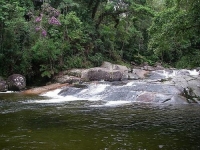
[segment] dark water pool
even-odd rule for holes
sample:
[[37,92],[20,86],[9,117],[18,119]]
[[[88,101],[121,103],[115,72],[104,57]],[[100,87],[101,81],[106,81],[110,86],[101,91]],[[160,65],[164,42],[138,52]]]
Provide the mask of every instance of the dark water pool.
[[155,150],[159,149],[168,150],[196,150],[200,149],[200,105],[165,105],[143,104],[131,103],[131,104],[112,107],[90,107],[98,102],[82,101],[75,101],[59,103],[34,103],[34,100],[41,100],[45,97],[26,96],[15,93],[11,93],[7,94],[0,94],[0,150],[13,150],[17,149],[24,150],[34,149],[39,150],[49,150],[53,149],[60,150]]

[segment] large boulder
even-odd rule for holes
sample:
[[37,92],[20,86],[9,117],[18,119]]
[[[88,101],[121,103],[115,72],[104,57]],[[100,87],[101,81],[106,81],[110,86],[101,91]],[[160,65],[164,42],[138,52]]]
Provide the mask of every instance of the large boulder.
[[8,90],[8,86],[6,82],[7,81],[0,80],[0,92],[6,92]]
[[25,88],[26,86],[26,78],[23,76],[19,74],[14,74],[10,76],[9,76],[7,80],[8,88],[8,90],[15,91],[19,91]]
[[182,91],[182,95],[187,98],[187,100],[191,102],[195,102],[200,103],[200,77],[198,76],[182,75],[177,75],[179,76],[174,77],[171,82],[173,82],[177,88],[181,91]]
[[128,79],[128,68],[125,66],[114,64],[113,64],[109,62],[103,62],[102,66],[88,69],[73,69],[61,72],[61,73],[54,77],[55,82],[62,83],[72,83],[88,81],[98,81],[102,80],[107,81],[119,81],[124,79]]
[[125,66],[116,64],[111,64],[113,63],[107,62],[106,61],[102,63],[101,68],[105,68],[111,71],[117,70],[121,72],[123,76],[122,75],[122,79],[128,79],[128,73],[130,69]]
[[88,70],[87,75],[87,79],[90,81],[98,81],[102,80],[109,81],[120,81],[122,79],[123,75],[123,73],[118,70],[111,70],[104,68],[96,67],[98,68],[92,68]]

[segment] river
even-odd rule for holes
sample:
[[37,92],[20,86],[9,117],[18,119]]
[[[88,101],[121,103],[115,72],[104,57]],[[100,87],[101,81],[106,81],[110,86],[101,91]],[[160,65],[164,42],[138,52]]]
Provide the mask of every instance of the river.
[[13,150],[17,149],[24,150],[34,149],[39,150],[49,150],[53,149],[60,150],[140,150],[155,150],[159,149],[172,150],[195,150],[200,149],[200,105],[196,104],[182,104],[178,105],[164,104],[140,103],[125,103],[121,101],[108,102],[93,100],[64,100],[64,97],[58,100],[47,97],[45,95],[39,96],[24,95],[19,93],[0,93],[0,150]]

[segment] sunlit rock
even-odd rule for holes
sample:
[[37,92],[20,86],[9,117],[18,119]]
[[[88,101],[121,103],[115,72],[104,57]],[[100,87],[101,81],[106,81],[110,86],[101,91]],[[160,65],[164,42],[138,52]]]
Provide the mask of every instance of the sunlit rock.
[[145,92],[141,94],[136,98],[136,102],[150,103],[154,102],[155,100],[155,95],[156,97],[155,93],[147,92]]

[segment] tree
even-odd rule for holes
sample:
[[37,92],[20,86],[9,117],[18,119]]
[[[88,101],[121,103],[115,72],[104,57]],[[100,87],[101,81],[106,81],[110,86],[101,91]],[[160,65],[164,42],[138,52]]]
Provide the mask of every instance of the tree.
[[200,64],[198,57],[200,53],[199,48],[200,40],[199,31],[200,33],[199,25],[200,27],[200,22],[199,18],[200,14],[198,10],[200,7],[200,2],[193,0],[189,2],[185,0],[169,1],[167,1],[175,4],[170,7],[166,7],[162,12],[158,12],[149,31],[150,38],[149,45],[149,50],[154,52],[155,55],[162,61],[178,67],[194,67]]
[[28,25],[27,23],[22,16],[24,15],[25,11],[25,9],[19,5],[19,3],[15,1],[13,1],[9,3],[4,1],[0,1],[2,8],[1,6],[0,12],[1,16],[0,17],[1,33],[0,31],[1,36],[0,43],[1,43],[0,48],[0,54],[1,74],[5,74],[14,72],[15,68],[15,66],[18,62],[28,41]]
[[[140,63],[147,60],[143,56],[147,54],[147,47],[148,39],[147,30],[151,24],[151,20],[154,15],[154,11],[148,6],[145,0],[88,0],[60,0],[44,1],[37,0],[19,1],[15,0],[11,1],[6,1],[0,0],[2,7],[0,8],[1,42],[0,44],[1,48],[0,54],[1,68],[1,74],[7,75],[13,73],[21,73],[30,78],[42,76],[50,78],[59,71],[76,67],[79,68],[95,66],[100,65],[102,61],[107,60],[120,63],[132,61],[136,61]],[[36,2],[40,2],[37,6]]]

